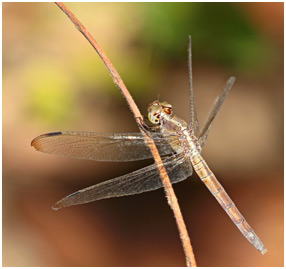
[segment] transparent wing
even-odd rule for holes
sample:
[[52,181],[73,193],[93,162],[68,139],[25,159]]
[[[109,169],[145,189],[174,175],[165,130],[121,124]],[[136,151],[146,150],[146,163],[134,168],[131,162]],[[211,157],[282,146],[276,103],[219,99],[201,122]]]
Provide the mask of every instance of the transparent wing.
[[209,131],[213,122],[225,99],[229,92],[235,81],[235,77],[230,77],[227,82],[225,87],[221,95],[217,97],[213,106],[209,114],[202,130],[199,136],[199,140],[202,147],[203,147],[205,143],[208,136]]
[[[37,137],[30,143],[36,150],[46,153],[58,154],[80,159],[84,159],[100,161],[112,161],[125,162],[152,158],[152,155],[149,149],[146,145],[142,133],[126,133],[112,134],[88,132],[78,132],[67,131],[63,132],[59,132],[44,134]],[[170,135],[163,135],[160,133],[150,133],[150,136],[153,138],[161,156],[165,156],[173,152],[171,145],[178,143],[176,136]]]
[[[117,197],[138,194],[144,192],[155,190],[162,187],[162,183],[160,178],[159,171],[155,163],[151,165],[126,175],[119,177],[85,188],[67,196],[56,203],[52,208],[56,210],[65,207],[92,202],[97,200],[115,197]],[[177,183],[189,177],[192,173],[192,167],[188,158],[182,153],[174,155],[165,158],[160,166],[164,165],[172,183]]]

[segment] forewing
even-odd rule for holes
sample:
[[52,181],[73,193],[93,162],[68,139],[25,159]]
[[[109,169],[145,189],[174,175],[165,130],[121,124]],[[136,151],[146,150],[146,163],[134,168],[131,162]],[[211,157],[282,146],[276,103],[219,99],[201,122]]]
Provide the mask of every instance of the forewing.
[[[78,191],[72,194],[67,196],[56,203],[53,208],[57,210],[63,207],[87,203],[98,200],[103,199],[137,194],[158,189],[162,187],[159,171],[156,164],[151,165],[126,175],[109,180],[89,187]],[[174,155],[167,157],[163,160],[163,164],[169,176],[172,183],[177,183],[189,177],[192,173],[192,167],[188,158],[181,154]]]
[[199,136],[199,141],[201,145],[202,148],[206,142],[209,132],[213,122],[223,103],[225,99],[233,85],[235,81],[235,77],[230,77],[227,82],[223,91],[221,95],[217,97],[213,106],[210,111],[206,121],[202,130]]
[[192,68],[192,51],[191,40],[191,36],[189,36],[188,45],[188,58],[189,76],[189,82],[190,92],[189,90],[190,96],[190,125],[192,130],[194,131],[195,135],[198,135],[199,127],[199,125],[196,112],[194,97],[193,85]]
[[[65,131],[63,132],[58,132],[45,134],[37,137],[30,144],[37,150],[42,152],[63,155],[75,158],[102,161],[112,161],[125,162],[152,158],[152,155],[149,149],[146,145],[142,133],[124,133],[112,134],[88,132],[79,132]],[[168,136],[164,136],[160,133],[150,133],[155,142],[161,156],[167,155],[173,152],[169,143],[176,143],[175,136],[170,135]]]

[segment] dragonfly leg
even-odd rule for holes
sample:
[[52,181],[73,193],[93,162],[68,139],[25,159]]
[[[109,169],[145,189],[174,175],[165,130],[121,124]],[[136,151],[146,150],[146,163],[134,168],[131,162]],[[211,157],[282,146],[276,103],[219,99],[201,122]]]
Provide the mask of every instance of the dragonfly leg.
[[158,132],[160,130],[160,126],[150,126],[145,123],[143,119],[139,117],[138,119],[140,123],[139,124],[140,129],[142,129],[145,133],[152,132]]

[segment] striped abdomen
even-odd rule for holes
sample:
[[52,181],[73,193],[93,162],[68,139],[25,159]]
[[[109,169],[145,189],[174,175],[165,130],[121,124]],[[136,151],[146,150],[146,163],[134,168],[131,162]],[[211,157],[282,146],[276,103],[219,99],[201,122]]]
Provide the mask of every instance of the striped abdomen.
[[267,252],[267,250],[262,243],[253,230],[239,211],[233,202],[215,176],[206,163],[200,154],[194,156],[191,160],[194,169],[200,178],[201,179],[223,208],[234,223],[250,243],[254,245],[256,249],[257,249],[263,254]]

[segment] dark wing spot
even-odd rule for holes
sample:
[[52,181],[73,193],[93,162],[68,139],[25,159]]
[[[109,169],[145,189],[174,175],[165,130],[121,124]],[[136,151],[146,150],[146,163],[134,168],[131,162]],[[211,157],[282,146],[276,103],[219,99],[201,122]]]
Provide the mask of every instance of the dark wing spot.
[[31,141],[31,146],[32,146],[37,150],[39,150],[39,144],[38,142],[43,138],[53,136],[62,135],[62,132],[52,132],[54,133],[49,133],[41,135],[35,138]]

